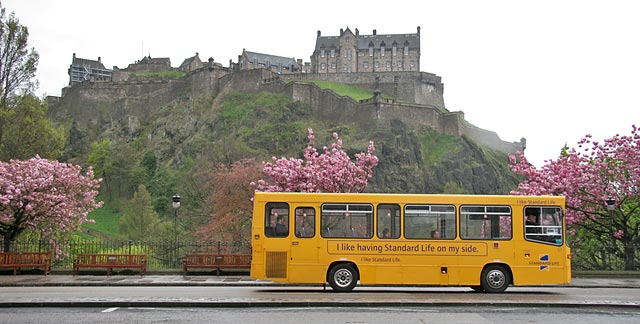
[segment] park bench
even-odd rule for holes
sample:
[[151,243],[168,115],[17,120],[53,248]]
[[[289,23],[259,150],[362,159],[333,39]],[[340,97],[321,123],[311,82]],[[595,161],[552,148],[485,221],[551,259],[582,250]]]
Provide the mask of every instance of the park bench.
[[107,275],[110,275],[114,268],[121,269],[138,269],[142,277],[145,274],[146,270],[147,259],[146,254],[78,254],[74,260],[73,269],[74,276],[78,274],[80,268],[105,268],[107,271]]
[[183,263],[183,273],[186,274],[189,268],[211,269],[215,269],[218,276],[221,269],[249,269],[251,265],[251,254],[195,254],[186,254]]
[[14,277],[17,272],[23,268],[42,268],[46,276],[50,273],[53,256],[52,250],[47,252],[0,252],[0,268],[13,268]]

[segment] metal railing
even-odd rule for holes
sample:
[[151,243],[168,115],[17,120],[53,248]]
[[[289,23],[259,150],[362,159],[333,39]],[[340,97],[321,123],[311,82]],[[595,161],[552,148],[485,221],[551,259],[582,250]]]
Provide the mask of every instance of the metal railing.
[[133,241],[89,240],[69,240],[55,246],[39,241],[12,241],[10,251],[17,252],[25,252],[54,251],[55,257],[53,267],[60,269],[71,269],[76,255],[85,253],[96,254],[147,254],[147,269],[153,270],[166,269],[181,269],[183,260],[187,253],[245,254],[251,254],[251,245],[247,242],[209,241],[177,241],[169,240],[152,242],[148,241],[141,242]]

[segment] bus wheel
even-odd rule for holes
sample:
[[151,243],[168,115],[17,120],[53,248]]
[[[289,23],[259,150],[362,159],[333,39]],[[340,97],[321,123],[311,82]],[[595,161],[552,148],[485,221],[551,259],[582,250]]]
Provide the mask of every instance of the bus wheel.
[[358,275],[356,271],[352,265],[348,264],[338,264],[331,269],[328,280],[329,284],[335,292],[347,292],[352,290],[356,286],[358,279]]
[[481,286],[483,290],[489,293],[499,293],[505,291],[511,281],[509,272],[503,266],[499,265],[489,265],[484,268],[481,277]]

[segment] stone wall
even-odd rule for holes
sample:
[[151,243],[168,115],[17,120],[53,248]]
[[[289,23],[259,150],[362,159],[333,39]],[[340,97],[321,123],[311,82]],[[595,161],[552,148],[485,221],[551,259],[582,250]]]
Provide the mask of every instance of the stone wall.
[[[283,82],[290,76],[285,77],[268,73],[257,73],[258,69],[246,72],[227,76],[234,80],[233,85],[244,91],[260,92],[264,91],[287,94],[295,100],[300,101],[310,106],[314,117],[336,122],[347,121],[356,123],[362,126],[373,125],[383,128],[390,128],[394,120],[400,120],[409,128],[429,127],[443,134],[455,136],[466,136],[480,144],[505,153],[511,153],[526,148],[524,139],[519,142],[505,142],[494,132],[476,127],[466,121],[463,112],[448,112],[435,105],[413,104],[383,100],[369,100],[362,102],[357,102],[349,97],[340,96],[331,90],[323,89],[314,84],[306,82]],[[419,83],[424,84],[432,84],[435,76],[427,73],[421,73],[414,76],[431,83]],[[362,74],[360,78],[367,79]],[[386,80],[381,77],[381,81]]]
[[[81,119],[96,126],[95,132],[108,128],[113,121],[137,119],[144,120],[156,109],[179,97],[194,97],[204,94],[221,97],[231,91],[254,92],[266,91],[285,94],[308,105],[315,117],[338,123],[348,121],[366,127],[390,128],[396,119],[411,128],[429,127],[441,133],[456,136],[466,136],[478,143],[500,151],[509,153],[524,149],[525,141],[511,143],[502,141],[495,132],[478,128],[466,122],[462,112],[449,112],[444,108],[443,87],[439,77],[431,73],[416,72],[305,74],[280,75],[265,69],[257,69],[235,72],[223,67],[205,67],[189,73],[181,79],[168,79],[151,81],[101,82],[86,82],[67,88],[63,97],[50,99],[49,116],[59,120]],[[399,101],[388,100],[377,97],[359,103],[350,97],[341,96],[330,90],[324,90],[304,80],[322,80],[344,83],[374,90],[378,87],[384,94],[395,93]]]
[[346,84],[371,90],[379,89],[382,93],[393,97],[402,101],[424,105],[432,105],[442,110],[446,110],[443,97],[444,86],[441,81],[441,77],[434,74],[423,72],[381,72],[379,73],[341,73],[321,74],[308,73],[285,75],[281,75],[280,79],[284,81],[297,81],[316,80],[333,82]]

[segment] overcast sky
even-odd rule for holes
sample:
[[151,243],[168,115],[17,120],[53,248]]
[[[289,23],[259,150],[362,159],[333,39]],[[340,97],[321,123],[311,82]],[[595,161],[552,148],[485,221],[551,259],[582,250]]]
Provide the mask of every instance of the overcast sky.
[[546,159],[556,159],[565,143],[572,147],[588,133],[599,139],[630,133],[633,124],[640,126],[640,2],[631,0],[533,1],[498,0],[440,1],[334,1],[211,1],[117,0],[103,1],[81,0],[3,0],[2,5],[17,16],[30,30],[29,43],[40,55],[37,78],[40,83],[38,94],[60,95],[60,89],[68,84],[68,70],[74,52],[79,58],[94,59],[100,57],[105,66],[123,68],[149,54],[153,57],[169,57],[174,68],[197,52],[204,62],[210,57],[227,67],[231,58],[235,63],[243,48],[251,51],[308,60],[313,51],[318,29],[325,36],[338,36],[341,28],[359,29],[361,34],[371,34],[374,28],[378,34],[416,33],[417,25],[421,27],[421,70],[443,77],[445,105],[449,111],[464,111],[467,121],[479,127],[497,132],[501,139],[511,142],[527,138],[526,157],[539,168]]

